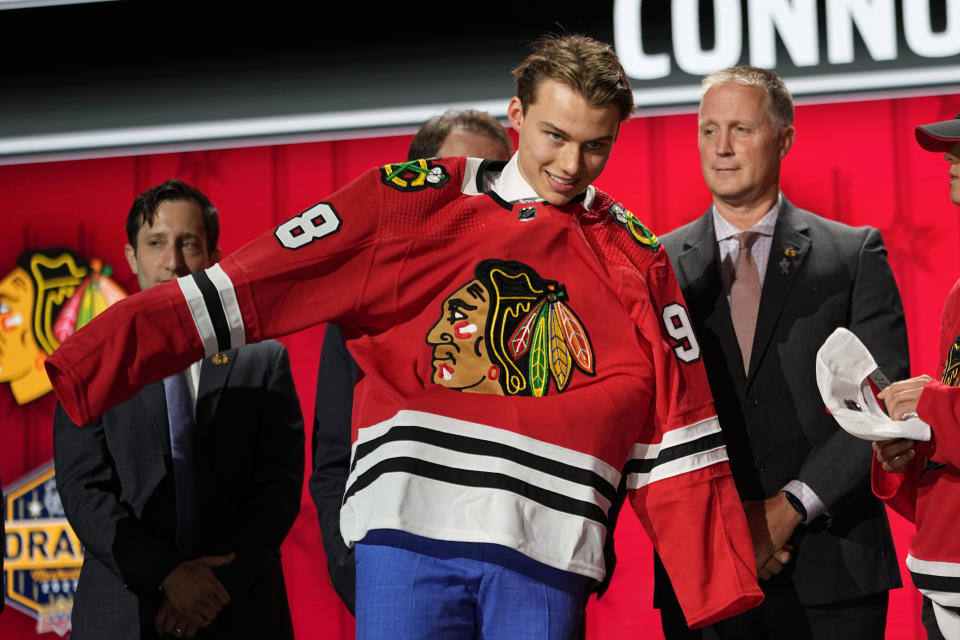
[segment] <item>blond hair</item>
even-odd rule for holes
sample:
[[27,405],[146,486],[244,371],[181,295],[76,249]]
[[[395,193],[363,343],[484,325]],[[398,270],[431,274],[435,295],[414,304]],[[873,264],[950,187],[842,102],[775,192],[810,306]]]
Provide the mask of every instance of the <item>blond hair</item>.
[[777,74],[762,68],[747,66],[733,66],[710,74],[703,79],[701,83],[703,96],[713,86],[729,82],[734,82],[741,85],[760,88],[765,91],[768,97],[766,107],[772,123],[775,128],[779,130],[792,125],[794,118],[794,106],[792,97],[784,82]]

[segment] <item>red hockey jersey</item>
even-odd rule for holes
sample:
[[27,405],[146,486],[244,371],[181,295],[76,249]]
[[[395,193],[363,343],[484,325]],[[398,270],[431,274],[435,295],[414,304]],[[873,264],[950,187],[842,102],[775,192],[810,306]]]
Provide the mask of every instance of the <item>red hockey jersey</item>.
[[915,456],[903,473],[886,473],[874,457],[872,472],[872,483],[875,494],[906,518],[916,523],[916,534],[911,543],[907,561],[915,586],[935,602],[945,607],[960,607],[960,540],[956,535],[956,520],[960,505],[960,385],[960,279],[947,296],[942,318],[940,338],[940,353],[944,355],[936,373],[940,381],[932,380],[924,387],[917,408],[918,416],[931,425],[933,436],[929,443],[917,443]]
[[353,460],[341,514],[343,539],[352,544],[373,529],[397,529],[430,538],[502,544],[548,565],[601,580],[608,509],[624,472],[635,509],[671,575],[689,623],[699,626],[744,610],[760,602],[750,536],[733,482],[695,336],[670,264],[656,237],[628,210],[594,187],[564,207],[533,200],[513,161],[507,164],[461,158],[388,164],[369,171],[333,195],[242,248],[209,270],[143,291],[99,316],[47,360],[48,372],[67,413],[81,425],[146,384],[218,351],[330,321],[342,326],[351,351],[365,375],[356,390]]

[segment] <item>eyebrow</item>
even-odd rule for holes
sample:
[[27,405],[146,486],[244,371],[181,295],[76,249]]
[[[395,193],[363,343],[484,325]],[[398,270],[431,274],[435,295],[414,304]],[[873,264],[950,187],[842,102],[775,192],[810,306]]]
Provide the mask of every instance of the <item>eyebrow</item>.
[[[547,128],[552,129],[556,132],[570,139],[571,135],[561,128],[547,121],[542,120],[538,122],[542,128]],[[614,136],[608,135],[588,140],[588,142],[612,141]]]
[[467,303],[461,299],[457,298],[453,298],[448,301],[448,306],[449,310],[455,309],[472,311],[477,309],[477,307]]

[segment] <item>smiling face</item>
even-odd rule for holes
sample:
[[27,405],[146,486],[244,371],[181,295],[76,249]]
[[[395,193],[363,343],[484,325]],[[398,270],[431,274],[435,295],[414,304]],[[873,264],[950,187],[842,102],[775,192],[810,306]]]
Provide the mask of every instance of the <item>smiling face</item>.
[[125,255],[131,270],[137,277],[141,290],[172,279],[195,273],[213,265],[220,257],[219,248],[209,253],[207,247],[207,232],[201,207],[194,200],[171,200],[162,202],[157,208],[152,226],[144,223],[137,233],[137,243],[135,248],[129,244],[125,246]]
[[620,111],[614,103],[598,106],[590,106],[583,97],[566,85],[551,79],[544,79],[538,84],[535,100],[525,107],[517,96],[512,99],[508,108],[508,118],[519,136],[517,151],[519,172],[541,198],[554,205],[564,205],[581,193],[601,174],[609,157],[620,126]]
[[485,328],[489,310],[490,294],[480,281],[475,279],[463,286],[443,301],[441,315],[426,337],[427,343],[433,347],[432,360],[433,369],[432,382],[455,390],[503,395],[502,389],[498,381],[500,371],[491,360]]
[[726,82],[710,87],[702,98],[699,114],[699,147],[703,176],[722,215],[727,209],[748,210],[759,207],[764,214],[777,198],[780,164],[791,147],[794,137],[793,126],[778,128],[774,126],[768,107],[768,95],[763,89],[734,82]]

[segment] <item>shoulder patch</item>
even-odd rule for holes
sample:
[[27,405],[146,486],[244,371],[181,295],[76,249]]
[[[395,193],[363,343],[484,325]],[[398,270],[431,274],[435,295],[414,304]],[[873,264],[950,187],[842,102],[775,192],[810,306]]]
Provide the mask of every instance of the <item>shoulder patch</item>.
[[380,167],[381,180],[385,185],[403,192],[414,192],[424,190],[427,186],[439,189],[450,180],[450,174],[444,166],[431,160],[420,159],[399,163],[386,164]]
[[661,245],[659,240],[656,235],[643,224],[634,214],[619,203],[616,202],[608,207],[608,211],[615,221],[629,232],[634,241],[645,248],[654,252],[658,251]]

